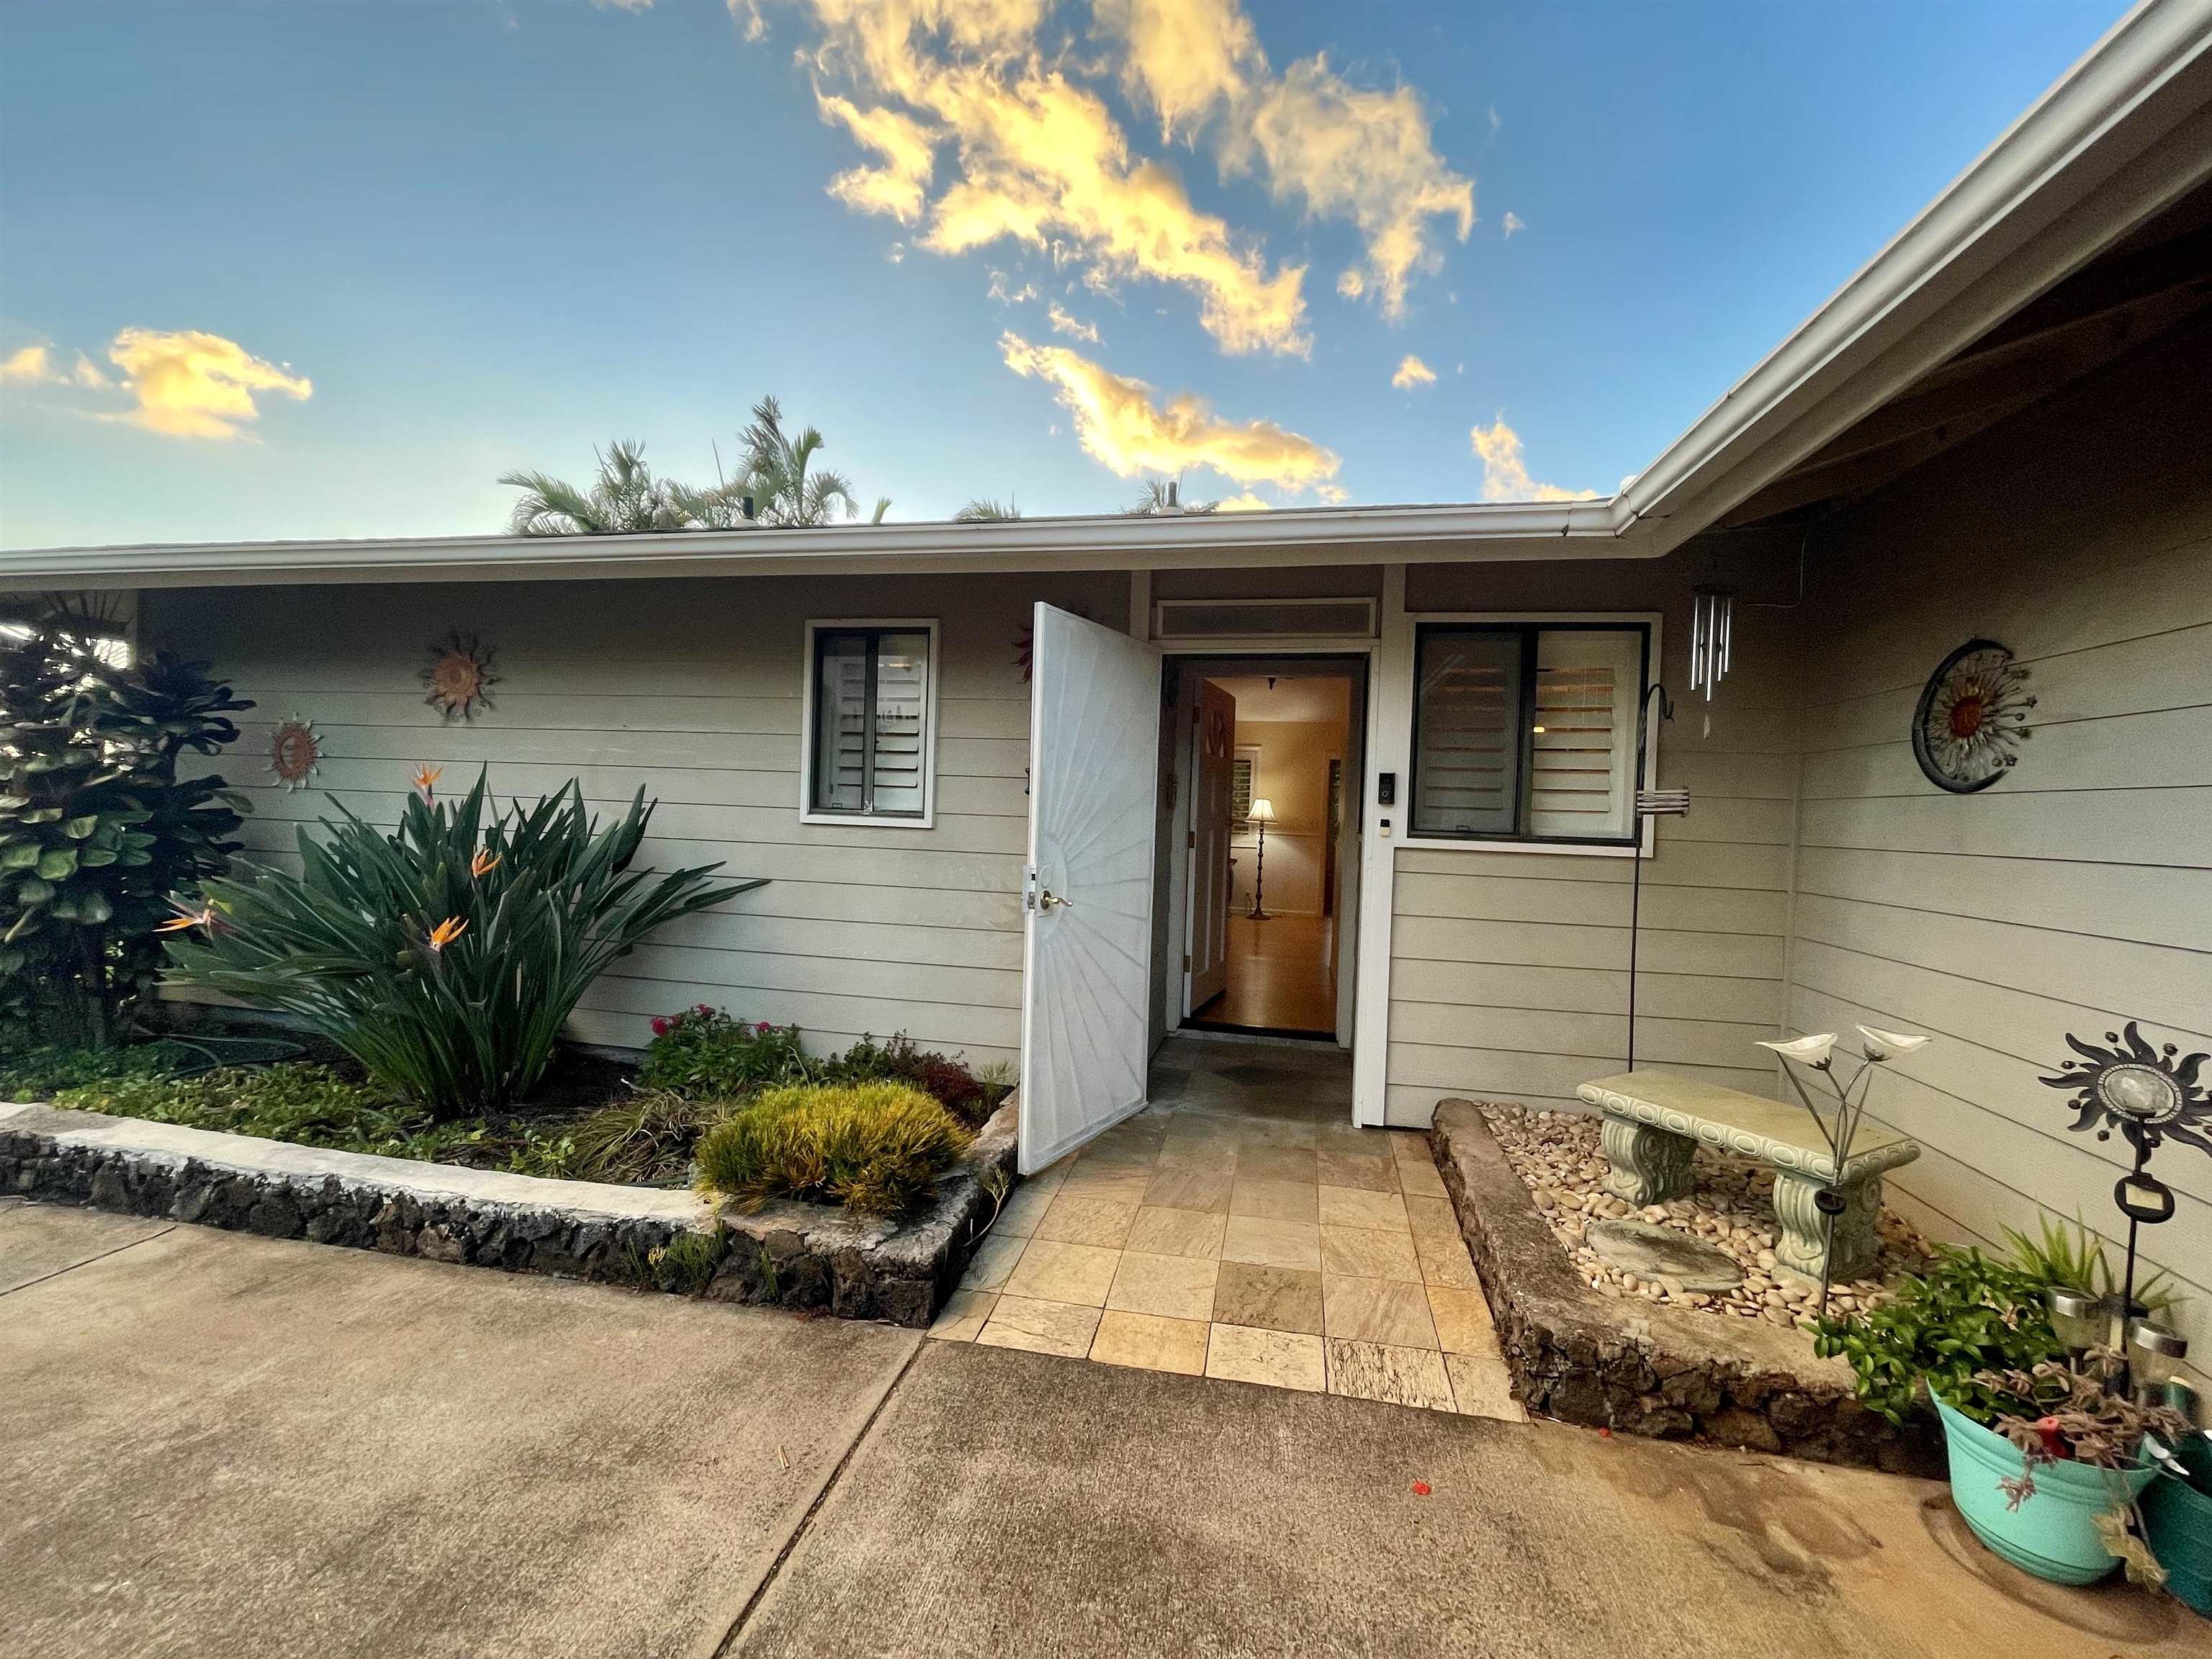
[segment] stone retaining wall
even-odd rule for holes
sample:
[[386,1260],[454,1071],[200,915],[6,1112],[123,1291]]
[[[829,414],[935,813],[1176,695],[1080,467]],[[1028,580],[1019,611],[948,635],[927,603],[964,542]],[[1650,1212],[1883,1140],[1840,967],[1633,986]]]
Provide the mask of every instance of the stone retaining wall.
[[1798,1331],[1595,1294],[1574,1269],[1472,1101],[1446,1098],[1436,1107],[1431,1134],[1436,1158],[1492,1308],[1516,1395],[1531,1409],[1564,1420],[1656,1437],[1693,1437],[1816,1461],[1925,1474],[1942,1474],[1941,1443],[1925,1425],[1897,1429],[1856,1401],[1844,1364],[1814,1358]]
[[991,1187],[1013,1179],[1017,1109],[1010,1099],[983,1128],[965,1163],[941,1181],[926,1212],[902,1224],[853,1216],[842,1210],[779,1201],[751,1213],[711,1206],[690,1192],[546,1179],[340,1152],[42,1106],[0,1104],[0,1192],[289,1238],[526,1272],[662,1289],[650,1256],[686,1235],[721,1236],[722,1255],[703,1293],[712,1298],[823,1310],[840,1316],[926,1327],[958,1279],[976,1237],[997,1210]]

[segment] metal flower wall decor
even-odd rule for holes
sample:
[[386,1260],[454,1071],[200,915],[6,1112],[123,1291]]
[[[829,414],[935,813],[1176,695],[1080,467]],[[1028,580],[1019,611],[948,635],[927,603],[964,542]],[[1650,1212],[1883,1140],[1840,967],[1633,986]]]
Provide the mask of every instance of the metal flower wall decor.
[[479,710],[493,706],[490,689],[499,678],[492,672],[494,653],[477,635],[455,629],[428,647],[429,660],[420,676],[428,692],[424,702],[438,709],[446,721],[471,720]]
[[2008,648],[1989,639],[1972,638],[1952,652],[1930,676],[1915,709],[1911,735],[1914,754],[1925,776],[1951,793],[1972,793],[1990,787],[2017,762],[2021,744],[2032,734],[2027,718],[2038,701],[2024,690],[2029,671],[2018,664]]
[[282,787],[295,793],[308,787],[321,762],[320,738],[311,721],[294,715],[280,721],[273,729],[270,739],[269,770]]

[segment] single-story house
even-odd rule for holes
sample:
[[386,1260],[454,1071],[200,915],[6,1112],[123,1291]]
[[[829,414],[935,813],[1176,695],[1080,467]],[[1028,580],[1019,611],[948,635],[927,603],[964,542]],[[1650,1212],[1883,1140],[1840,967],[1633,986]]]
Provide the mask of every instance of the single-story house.
[[[652,1014],[704,1000],[835,1043],[890,1034],[1022,1068],[1026,1164],[1050,1159],[1144,1103],[1148,1057],[1172,1029],[1215,1006],[1241,920],[1304,921],[1322,1000],[1293,1020],[1351,1050],[1355,1122],[1424,1127],[1444,1095],[1561,1106],[1629,1056],[1632,902],[1638,1060],[1770,1095],[1783,1086],[1760,1038],[1868,1024],[1937,1036],[1881,1084],[1872,1112],[1924,1146],[1889,1198],[1936,1234],[1987,1239],[2051,1213],[2112,1230],[2125,1144],[2071,1133],[2063,1097],[2038,1079],[2129,1020],[2185,1052],[2212,1048],[2212,20],[2200,6],[2150,4],[2131,15],[1913,222],[1638,476],[1609,499],[649,534],[79,548],[0,552],[0,586],[129,591],[140,639],[209,659],[258,707],[222,769],[252,793],[252,850],[275,859],[333,802],[389,816],[422,765],[528,795],[575,780],[595,803],[652,796],[656,863],[722,861],[769,884],[668,930],[596,986],[575,1022],[580,1039],[635,1046]],[[2191,1334],[2212,1348],[2212,1161],[2178,1147],[2160,1163],[2179,1208],[2144,1248],[2194,1292]],[[423,700],[425,646],[459,631],[493,652],[489,705],[449,720]],[[311,724],[320,763],[296,792],[264,770],[279,721]],[[1638,788],[1687,790],[1686,816],[1639,817]],[[1252,719],[1264,688],[1297,704]]]

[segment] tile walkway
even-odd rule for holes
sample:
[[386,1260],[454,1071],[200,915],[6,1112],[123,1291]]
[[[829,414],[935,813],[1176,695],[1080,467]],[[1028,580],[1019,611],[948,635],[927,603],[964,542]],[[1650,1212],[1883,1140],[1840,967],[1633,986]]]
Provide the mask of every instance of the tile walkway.
[[1180,1036],[1165,1045],[1152,1073],[1151,1107],[1017,1188],[930,1335],[1091,1360],[1519,1420],[1488,1308],[1423,1134],[1351,1127],[1349,1057],[1328,1047]]

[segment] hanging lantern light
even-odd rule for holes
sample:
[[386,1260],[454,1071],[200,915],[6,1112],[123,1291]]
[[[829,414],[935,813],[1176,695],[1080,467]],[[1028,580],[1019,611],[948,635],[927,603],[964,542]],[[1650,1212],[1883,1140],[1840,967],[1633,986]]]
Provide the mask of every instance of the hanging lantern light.
[[1711,702],[1716,687],[1729,670],[1731,656],[1734,592],[1730,589],[1702,586],[1694,589],[1689,659],[1689,685],[1692,691],[1702,690],[1705,701]]

